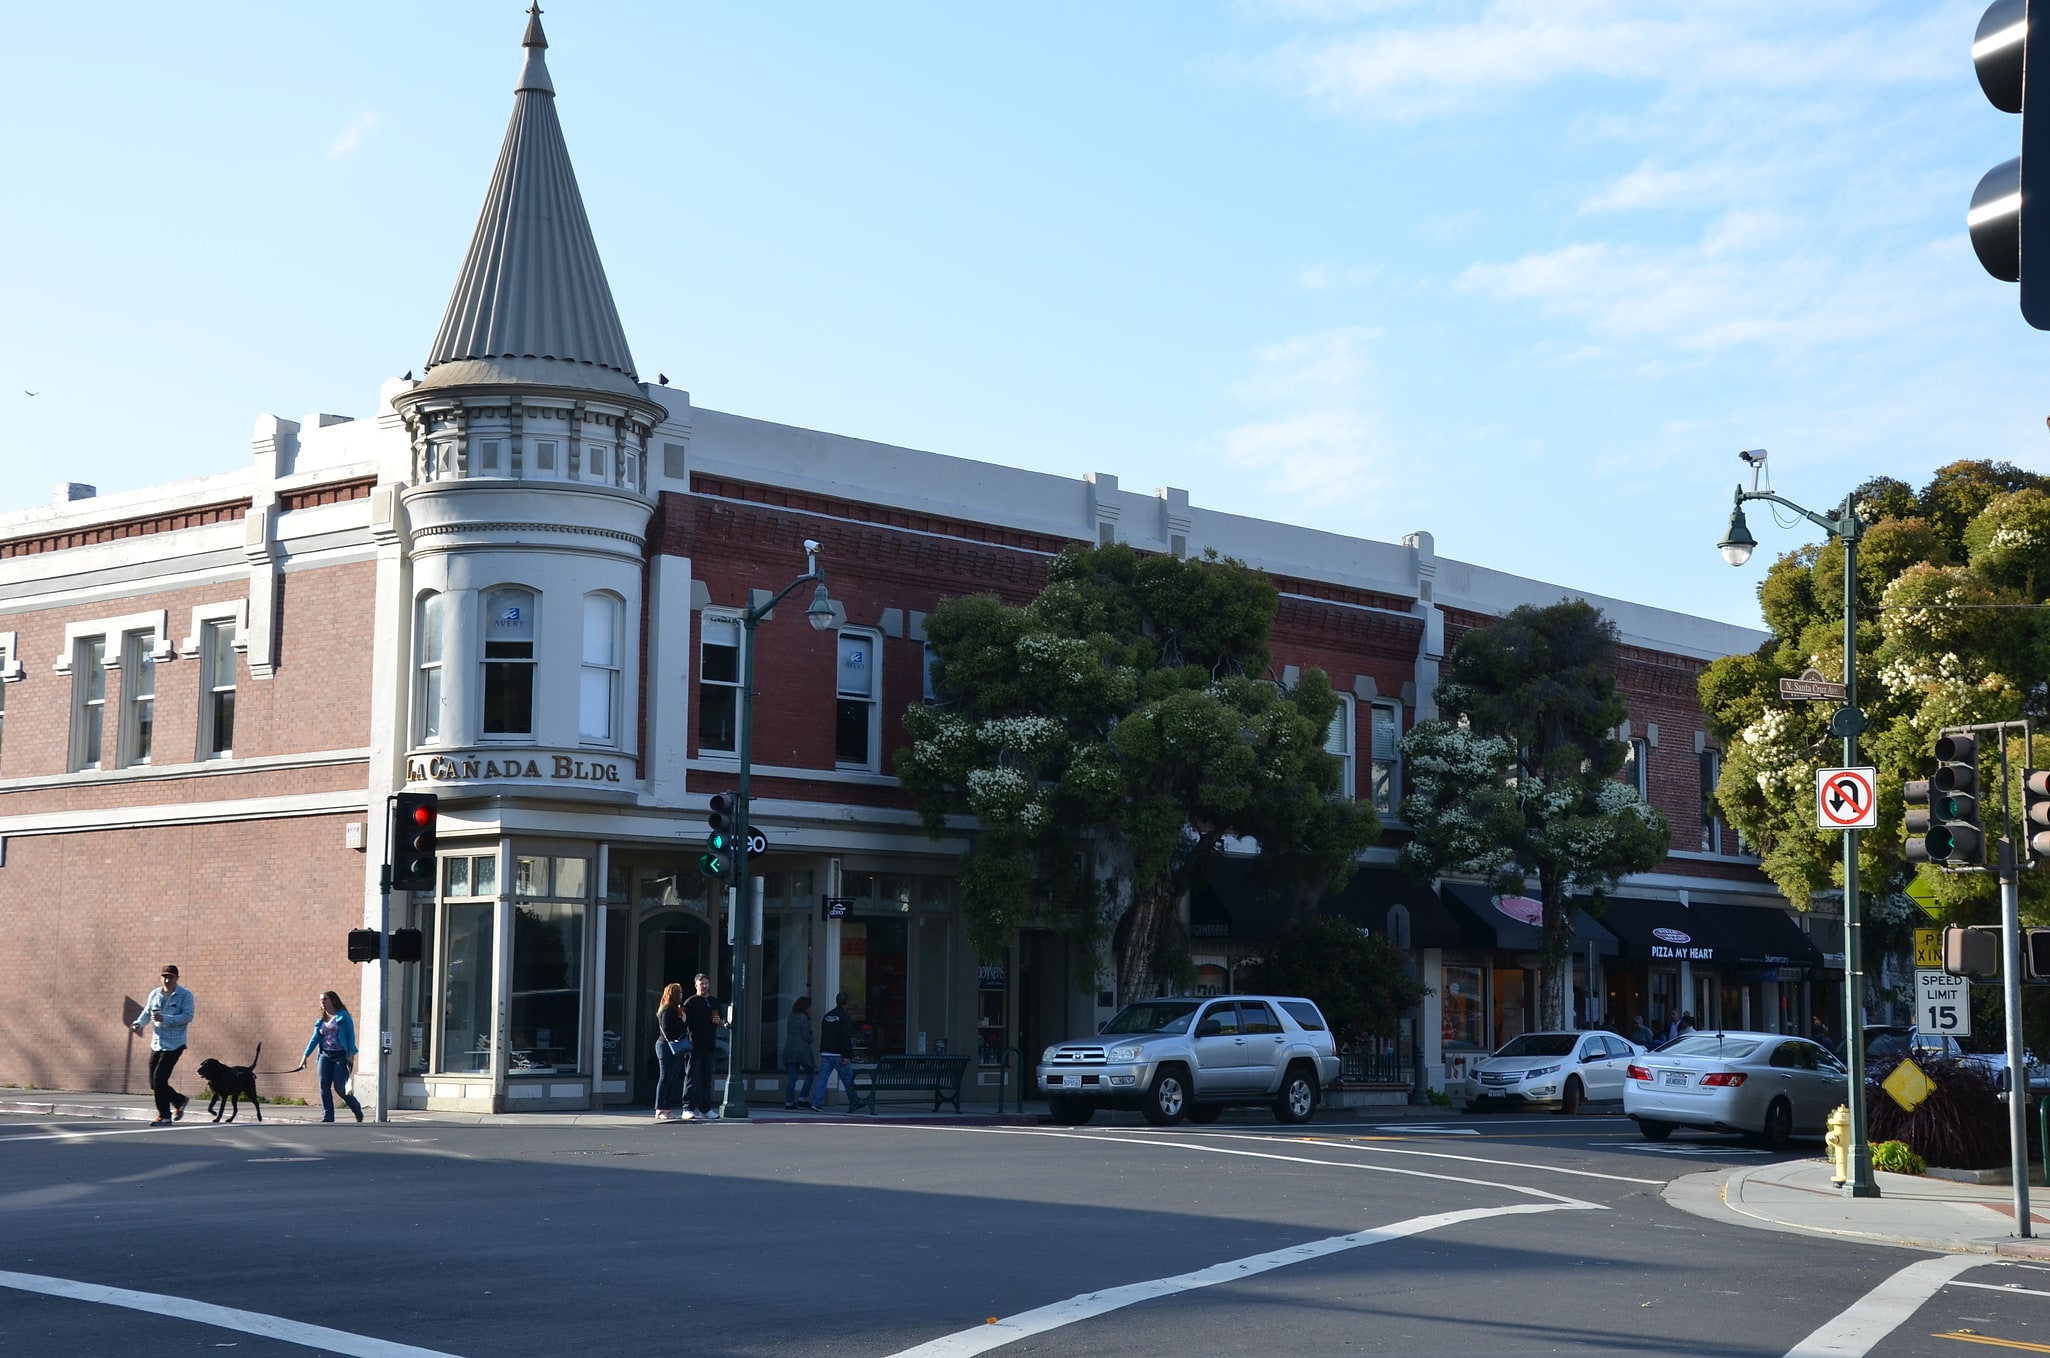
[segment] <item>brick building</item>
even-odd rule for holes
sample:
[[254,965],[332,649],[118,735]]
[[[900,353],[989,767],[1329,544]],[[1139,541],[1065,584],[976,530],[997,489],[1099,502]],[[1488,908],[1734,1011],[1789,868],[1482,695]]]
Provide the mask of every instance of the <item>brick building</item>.
[[[741,610],[804,572],[806,539],[820,543],[835,626],[805,627],[801,594],[759,627],[752,768],[764,913],[751,1012],[773,1026],[798,994],[854,993],[869,1050],[972,1054],[980,1096],[994,1096],[1001,1056],[1092,1029],[1119,997],[1054,933],[1028,930],[1004,959],[974,957],[958,919],[953,863],[966,837],[930,839],[889,772],[905,705],[928,697],[922,622],[944,596],[980,591],[1023,602],[1063,545],[1118,540],[1158,553],[1218,550],[1268,570],[1284,595],[1273,648],[1285,674],[1321,666],[1346,702],[1330,738],[1352,791],[1392,813],[1401,783],[1395,741],[1431,708],[1439,661],[1461,630],[1571,590],[1439,557],[1429,532],[1382,544],[1193,506],[1183,490],[1129,491],[1104,472],[1068,479],[694,408],[685,391],[639,380],[571,171],[535,16],[496,174],[422,378],[386,381],[369,417],[261,418],[240,468],[107,497],[67,484],[50,506],[0,516],[0,987],[0,1083],[141,1090],[145,1052],[121,1025],[163,961],[177,961],[199,998],[196,1049],[240,1062],[260,1039],[283,1066],[333,986],[376,1032],[378,969],[346,974],[344,931],[380,920],[386,798],[404,788],[443,796],[439,887],[393,898],[392,923],[424,930],[427,960],[392,968],[390,1060],[365,1059],[384,1104],[506,1110],[646,1101],[652,1087],[649,1016],[663,982],[727,973],[726,912],[696,868],[709,794],[733,785]],[[1713,657],[1758,645],[1760,633],[1617,600],[1592,598],[1623,631],[1634,776],[1676,829],[1674,854],[1580,932],[1575,1022],[1691,1008],[1712,1022],[1805,1025],[1835,994],[1827,962],[1703,801],[1715,774],[1693,683]],[[1435,987],[1415,1036],[1431,1083],[1458,1077],[1460,1056],[1535,1025],[1528,924],[1475,886],[1406,884],[1384,846],[1331,908],[1398,939]],[[1220,989],[1273,928],[1225,870],[1190,905],[1200,984]],[[750,1043],[751,1093],[776,1088],[774,1041]]]

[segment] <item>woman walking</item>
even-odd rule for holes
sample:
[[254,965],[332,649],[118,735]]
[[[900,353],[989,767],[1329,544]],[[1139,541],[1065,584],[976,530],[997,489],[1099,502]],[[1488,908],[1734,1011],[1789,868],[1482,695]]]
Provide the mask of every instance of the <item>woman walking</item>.
[[783,1062],[786,1070],[785,1109],[795,1110],[799,1091],[804,1088],[814,1065],[812,1054],[813,1037],[809,1013],[811,1002],[809,996],[800,996],[793,1004],[786,1020],[783,1047]]
[[681,983],[672,982],[667,985],[661,995],[656,1016],[657,1030],[655,1045],[659,1073],[655,1098],[657,1122],[678,1122],[689,1119],[682,1109],[682,1089],[687,1048],[685,1020],[682,1009],[684,993]]
[[309,1057],[319,1051],[318,1074],[324,1123],[335,1122],[334,1096],[339,1093],[359,1124],[364,1117],[360,1102],[349,1090],[357,1049],[352,1017],[336,992],[328,989],[320,997],[322,1012],[315,1024],[298,1069],[303,1070]]

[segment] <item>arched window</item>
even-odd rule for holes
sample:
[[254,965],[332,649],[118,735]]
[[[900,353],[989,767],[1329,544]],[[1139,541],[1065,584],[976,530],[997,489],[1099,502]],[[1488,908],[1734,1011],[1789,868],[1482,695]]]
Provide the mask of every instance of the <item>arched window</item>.
[[427,593],[418,600],[416,647],[418,658],[415,691],[417,741],[422,745],[438,743],[442,740],[444,615],[444,597],[438,593]]
[[596,592],[583,597],[583,645],[579,708],[579,739],[589,742],[617,743],[621,641],[620,636],[621,602],[616,596]]
[[533,729],[536,623],[536,595],[523,588],[499,588],[484,594],[483,734],[487,736],[532,736]]

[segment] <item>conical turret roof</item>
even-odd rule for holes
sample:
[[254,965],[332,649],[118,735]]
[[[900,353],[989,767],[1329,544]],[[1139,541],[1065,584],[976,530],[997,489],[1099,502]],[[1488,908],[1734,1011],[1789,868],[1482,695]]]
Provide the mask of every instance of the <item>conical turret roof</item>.
[[587,218],[558,118],[544,54],[547,45],[537,3],[531,10],[523,44],[527,53],[502,149],[462,269],[426,363],[425,387],[491,383],[542,383],[639,396],[634,365]]

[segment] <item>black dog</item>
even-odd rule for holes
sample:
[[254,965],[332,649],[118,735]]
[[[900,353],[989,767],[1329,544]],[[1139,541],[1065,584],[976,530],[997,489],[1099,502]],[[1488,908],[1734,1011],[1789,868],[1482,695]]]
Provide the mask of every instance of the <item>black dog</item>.
[[255,1109],[258,1122],[262,1121],[261,1101],[256,1091],[254,1066],[260,1057],[261,1045],[260,1041],[251,1062],[248,1066],[228,1066],[212,1058],[202,1061],[196,1069],[211,1091],[209,1109],[213,1122],[221,1122],[224,1110],[230,1123],[234,1121],[243,1097],[248,1097]]

